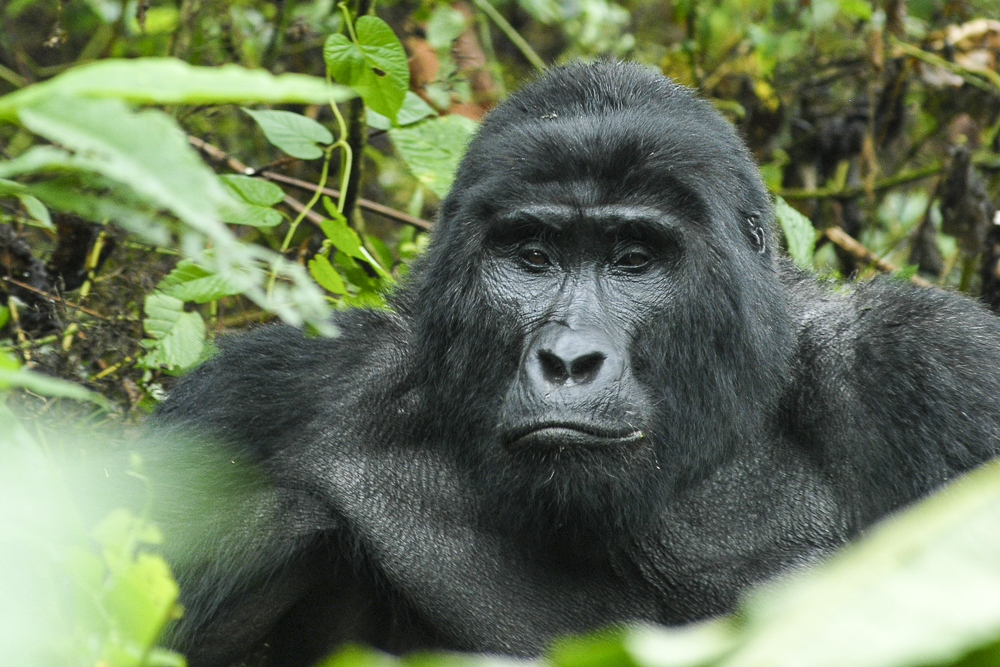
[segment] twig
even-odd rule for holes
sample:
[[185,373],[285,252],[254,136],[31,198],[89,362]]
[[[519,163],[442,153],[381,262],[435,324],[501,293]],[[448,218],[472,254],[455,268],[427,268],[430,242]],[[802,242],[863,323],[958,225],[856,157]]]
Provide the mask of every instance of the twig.
[[7,301],[7,305],[10,315],[11,321],[14,326],[18,343],[18,348],[20,349],[22,357],[26,366],[30,367],[34,366],[28,346],[28,340],[26,335],[21,326],[19,314],[17,305],[17,301],[13,295],[8,295]]
[[[843,229],[834,226],[824,230],[824,235],[832,242],[852,255],[859,260],[876,268],[886,273],[897,271],[899,267],[879,257],[874,253],[848,234]],[[910,282],[923,287],[931,287],[933,284],[918,275],[914,275],[909,278]]]
[[[426,230],[433,229],[433,223],[388,207],[373,201],[362,198],[358,200],[360,206],[370,212],[382,215],[388,218]],[[259,172],[260,176],[266,179],[283,183],[304,189],[315,190],[315,185],[303,180],[270,171]],[[339,197],[339,191],[332,188],[324,188],[320,191],[332,198]]]
[[111,365],[88,378],[88,381],[93,381],[101,379],[117,371],[123,366],[132,362],[133,360],[131,356],[126,356],[125,358],[115,364]]
[[[238,160],[217,147],[196,137],[189,135],[188,140],[191,145],[216,160],[224,162],[229,168],[238,173],[249,176],[255,176],[274,181],[281,182],[314,192],[317,185],[270,171],[257,171]],[[357,203],[361,208],[399,222],[417,227],[429,231],[433,226],[431,222],[418,218],[367,199],[359,198]],[[284,203],[300,213],[302,207],[301,203],[286,195]],[[339,190],[331,188],[323,188],[321,192],[336,199],[339,195]],[[317,223],[323,218],[317,214],[307,215],[311,222]]]
[[68,307],[79,310],[92,316],[102,319],[108,319],[108,317],[90,309],[34,287],[30,285],[8,277],[0,277],[0,279],[8,283],[37,294],[51,301],[58,302]]

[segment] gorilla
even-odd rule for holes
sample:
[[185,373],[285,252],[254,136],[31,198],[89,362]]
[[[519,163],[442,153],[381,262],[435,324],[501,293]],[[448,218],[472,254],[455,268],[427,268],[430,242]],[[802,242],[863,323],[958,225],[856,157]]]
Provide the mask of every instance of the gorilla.
[[394,652],[435,648],[536,656],[554,636],[627,621],[679,624],[728,612],[747,588],[782,571],[814,563],[879,519],[997,454],[1000,439],[1000,321],[966,297],[886,279],[834,289],[795,269],[776,249],[772,204],[747,149],[727,121],[689,90],[636,64],[604,62],[558,67],[516,93],[487,116],[461,164],[427,251],[384,308],[337,312],[338,338],[311,338],[288,326],[269,326],[221,342],[222,352],[181,380],[154,419],[160,434],[198,434],[188,445],[193,468],[219,463],[255,474],[213,485],[216,497],[186,519],[203,526],[176,562],[186,613],[175,640],[195,667],[233,664],[308,665],[341,641],[354,640]]

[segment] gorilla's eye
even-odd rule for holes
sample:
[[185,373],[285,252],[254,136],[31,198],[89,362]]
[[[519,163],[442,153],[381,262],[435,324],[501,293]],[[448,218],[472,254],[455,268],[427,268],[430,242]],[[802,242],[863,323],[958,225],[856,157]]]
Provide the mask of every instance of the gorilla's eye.
[[614,261],[614,267],[623,269],[632,270],[645,268],[651,261],[650,255],[645,252],[640,250],[633,249],[625,252],[618,256]]
[[547,267],[551,264],[550,258],[544,251],[536,247],[526,247],[521,250],[519,254],[520,258],[529,268],[540,269]]

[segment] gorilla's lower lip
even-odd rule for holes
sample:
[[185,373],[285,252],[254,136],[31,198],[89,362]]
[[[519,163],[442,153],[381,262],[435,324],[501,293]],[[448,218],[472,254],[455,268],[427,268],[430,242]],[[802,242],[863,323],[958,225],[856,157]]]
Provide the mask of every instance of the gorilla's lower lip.
[[511,449],[568,447],[617,447],[631,445],[644,439],[644,432],[630,427],[618,428],[609,428],[586,424],[564,423],[545,423],[515,430],[506,441],[506,447]]

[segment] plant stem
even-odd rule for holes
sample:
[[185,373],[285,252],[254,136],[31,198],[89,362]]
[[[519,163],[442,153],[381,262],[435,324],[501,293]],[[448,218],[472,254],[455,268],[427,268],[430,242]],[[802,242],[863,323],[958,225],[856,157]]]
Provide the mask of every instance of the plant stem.
[[488,0],[472,0],[473,4],[481,11],[489,17],[505,35],[518,49],[527,60],[535,67],[537,71],[542,72],[546,69],[546,65],[542,59],[501,14],[490,4]]

